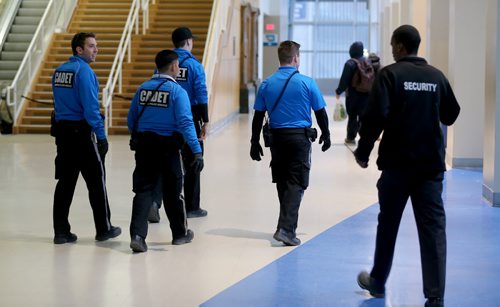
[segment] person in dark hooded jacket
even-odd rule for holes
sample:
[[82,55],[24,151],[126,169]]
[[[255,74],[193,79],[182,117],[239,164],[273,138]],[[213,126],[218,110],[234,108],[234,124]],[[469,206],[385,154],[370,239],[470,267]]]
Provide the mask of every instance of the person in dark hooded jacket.
[[351,58],[346,61],[337,89],[335,90],[337,99],[339,99],[342,93],[346,91],[346,108],[348,116],[347,133],[345,140],[345,144],[355,144],[355,139],[359,129],[359,120],[368,102],[368,93],[359,92],[352,87],[352,80],[357,69],[357,64],[355,60],[364,61],[363,54],[364,48],[362,42],[356,41],[350,46],[349,53]]

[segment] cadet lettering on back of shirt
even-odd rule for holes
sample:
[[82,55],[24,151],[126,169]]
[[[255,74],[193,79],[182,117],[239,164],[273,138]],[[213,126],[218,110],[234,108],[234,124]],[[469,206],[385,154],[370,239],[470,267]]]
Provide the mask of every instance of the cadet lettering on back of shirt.
[[60,71],[56,71],[54,75],[54,86],[57,87],[62,87],[73,88],[74,73],[72,72]]
[[176,81],[188,81],[188,68],[186,67],[179,67],[179,71],[176,77]]
[[169,97],[170,93],[166,91],[161,91],[147,90],[143,89],[140,93],[139,98],[139,102],[141,106],[147,105],[150,106],[154,106],[168,108],[169,106]]

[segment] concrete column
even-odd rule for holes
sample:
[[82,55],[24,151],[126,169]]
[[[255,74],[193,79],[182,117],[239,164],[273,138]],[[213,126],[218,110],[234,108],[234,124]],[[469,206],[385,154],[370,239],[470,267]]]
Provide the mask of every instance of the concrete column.
[[449,0],[440,0],[438,1],[430,1],[428,9],[429,16],[429,20],[427,38],[427,59],[430,64],[441,70],[444,74],[448,76],[449,45],[449,21],[450,9]]
[[[449,56],[449,78],[461,107],[461,113],[457,121],[448,131],[447,162],[453,167],[481,167],[483,162],[484,110],[485,93],[484,86],[485,79],[486,45],[486,26],[487,0],[472,1],[468,0],[450,0],[450,33]],[[487,60],[491,64],[491,59]]]
[[410,19],[411,13],[411,4],[412,0],[400,0],[400,25],[406,24],[410,24],[411,22],[411,17]]
[[381,16],[380,20],[383,26],[381,30],[382,37],[381,44],[381,65],[386,66],[393,63],[392,51],[390,45],[390,41],[393,29],[392,30],[391,17],[391,5],[390,1],[385,1],[382,7]]
[[[410,5],[410,24],[417,28],[420,34],[421,38],[421,43],[419,49],[418,55],[425,58],[427,57],[426,51],[427,49],[427,30],[428,8],[427,10],[428,4],[428,0],[411,0]],[[438,0],[436,1],[442,1]]]
[[487,0],[488,4],[487,11],[486,44],[486,70],[485,99],[484,148],[483,177],[483,196],[488,202],[494,206],[500,207],[500,109],[500,18],[500,0]]

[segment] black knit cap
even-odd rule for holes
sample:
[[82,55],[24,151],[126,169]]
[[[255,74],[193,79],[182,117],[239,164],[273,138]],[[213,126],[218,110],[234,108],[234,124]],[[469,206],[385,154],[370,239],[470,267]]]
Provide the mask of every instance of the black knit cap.
[[197,38],[195,37],[194,37],[191,31],[188,27],[179,27],[175,29],[172,34],[172,41],[174,44],[188,39],[191,38]]
[[359,58],[363,56],[364,47],[362,42],[358,41],[356,41],[350,46],[349,53],[351,58]]

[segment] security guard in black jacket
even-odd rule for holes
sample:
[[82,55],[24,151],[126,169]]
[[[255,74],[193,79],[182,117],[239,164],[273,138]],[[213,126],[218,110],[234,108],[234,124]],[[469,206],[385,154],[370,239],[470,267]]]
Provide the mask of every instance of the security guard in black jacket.
[[398,28],[393,32],[391,43],[395,63],[381,70],[373,86],[369,104],[361,122],[360,139],[355,154],[358,163],[363,169],[367,167],[370,153],[379,135],[384,132],[380,143],[377,164],[382,173],[377,185],[379,193],[380,212],[378,218],[378,223],[374,263],[371,273],[361,272],[358,276],[358,284],[376,297],[383,297],[385,293],[385,284],[391,268],[398,229],[405,206],[409,198],[411,199],[419,236],[424,289],[424,294],[427,299],[426,306],[443,306],[446,269],[446,248],[445,213],[441,194],[443,189],[442,183],[445,169],[445,145],[440,124],[453,125],[459,114],[460,108],[448,81],[441,71],[431,66],[422,58],[416,57],[421,39],[418,32],[413,26],[405,25]]
[[255,111],[252,126],[251,148],[250,155],[253,160],[260,161],[263,154],[259,141],[265,113],[267,110],[269,117],[269,124],[271,132],[271,141],[270,146],[272,158],[271,165],[273,181],[276,185],[280,204],[280,214],[274,238],[290,246],[295,246],[301,243],[296,234],[299,207],[304,193],[309,184],[309,176],[311,164],[311,143],[316,139],[316,130],[311,128],[311,109],[313,109],[319,126],[322,132],[319,143],[323,143],[322,150],[326,151],[331,145],[327,114],[325,108],[326,104],[314,80],[297,72],[300,64],[299,44],[292,41],[285,41],[280,44],[278,51],[280,66],[278,70],[261,84],[258,91],[254,107]]

